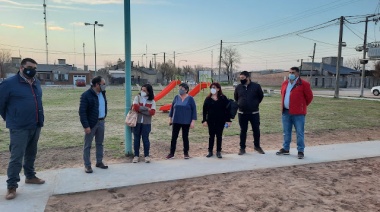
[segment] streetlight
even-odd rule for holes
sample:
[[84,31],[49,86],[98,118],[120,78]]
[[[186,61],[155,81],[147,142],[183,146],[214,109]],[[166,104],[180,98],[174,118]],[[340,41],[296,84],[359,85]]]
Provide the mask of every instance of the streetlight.
[[96,33],[95,28],[97,27],[94,26],[99,26],[101,27],[105,26],[103,24],[99,24],[98,21],[95,21],[94,24],[88,23],[84,23],[86,26],[91,25],[93,25],[94,27],[94,41],[95,57],[95,77],[96,75],[97,66],[96,51]]

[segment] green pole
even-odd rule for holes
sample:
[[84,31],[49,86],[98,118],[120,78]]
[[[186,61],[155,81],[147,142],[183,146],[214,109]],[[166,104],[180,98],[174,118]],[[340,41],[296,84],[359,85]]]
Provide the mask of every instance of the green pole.
[[[131,33],[130,12],[130,0],[124,0],[124,13],[125,45],[125,116],[127,115],[130,109],[131,103],[132,105],[131,98],[132,93],[131,82]],[[132,148],[132,141],[131,128],[128,126],[124,124],[125,126],[125,156],[131,156],[133,155]]]

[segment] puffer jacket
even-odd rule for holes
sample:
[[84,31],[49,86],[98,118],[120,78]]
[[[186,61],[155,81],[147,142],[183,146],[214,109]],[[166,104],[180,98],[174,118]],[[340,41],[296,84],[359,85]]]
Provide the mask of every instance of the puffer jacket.
[[0,114],[6,122],[6,127],[9,129],[33,129],[37,127],[43,127],[44,123],[44,112],[42,102],[42,91],[40,82],[37,78],[32,84],[27,83],[20,75],[20,71],[16,75],[9,78],[0,83]]
[[[290,92],[289,107],[289,114],[294,115],[306,115],[307,113],[307,106],[311,103],[313,99],[313,95],[309,82],[306,81],[299,78],[298,79]],[[284,81],[281,88],[282,104],[282,110],[284,107],[284,100],[286,91],[288,84],[289,80],[285,80],[287,81]]]
[[240,84],[236,87],[234,94],[234,98],[237,102],[239,106],[239,112],[244,113],[242,114],[247,114],[260,111],[259,110],[259,105],[263,99],[264,95],[261,87],[259,84],[252,82],[251,81],[248,85],[244,85]]
[[[99,116],[99,102],[97,94],[93,89],[92,86],[91,88],[84,92],[81,96],[80,101],[79,114],[81,123],[84,129],[90,127],[91,129],[97,124]],[[102,93],[105,101],[105,118],[107,115],[107,101],[105,93],[107,92],[103,91]]]

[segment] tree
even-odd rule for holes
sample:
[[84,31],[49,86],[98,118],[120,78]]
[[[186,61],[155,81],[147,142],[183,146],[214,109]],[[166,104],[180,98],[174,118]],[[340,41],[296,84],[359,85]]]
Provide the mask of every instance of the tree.
[[375,70],[373,72],[373,76],[377,78],[380,78],[380,61],[376,61],[375,66]]
[[346,59],[344,63],[344,66],[351,68],[355,70],[360,70],[362,65],[360,63],[360,58],[358,57],[352,57],[347,59]]
[[233,73],[232,72],[233,68],[237,68],[237,64],[241,63],[240,62],[240,59],[241,57],[239,53],[236,48],[230,47],[224,47],[222,51],[222,60],[221,62],[225,65],[228,78],[228,82],[231,83],[232,81],[232,77]]
[[5,78],[6,76],[6,72],[7,68],[11,65],[9,65],[11,62],[11,51],[6,49],[1,49],[0,52],[0,78]]
[[158,64],[158,70],[162,75],[163,79],[166,79],[167,81],[174,80],[176,75],[177,69],[174,65],[172,61],[170,60],[167,62],[162,64]]

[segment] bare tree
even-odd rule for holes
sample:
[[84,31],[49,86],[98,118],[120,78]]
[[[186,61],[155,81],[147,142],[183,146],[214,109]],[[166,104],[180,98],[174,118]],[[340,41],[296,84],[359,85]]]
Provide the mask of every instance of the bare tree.
[[167,81],[174,80],[176,78],[177,74],[177,68],[176,68],[171,60],[170,60],[167,62],[162,64],[158,64],[158,70],[162,75],[163,79],[166,79]]
[[361,69],[360,58],[358,57],[353,57],[346,59],[344,63],[344,66],[351,68],[355,70],[359,70]]
[[11,51],[6,49],[1,49],[0,52],[0,78],[5,78],[6,70],[9,65],[11,61]]
[[225,47],[227,48],[223,48],[222,55],[222,60],[221,62],[225,65],[228,78],[228,82],[232,82],[232,76],[233,68],[238,66],[236,65],[240,63],[240,59],[241,57],[239,53],[236,48],[230,47]]
[[380,78],[380,61],[376,61],[375,64],[375,69],[372,74],[373,74],[374,77],[379,78]]

